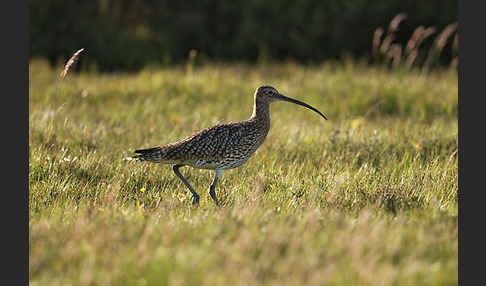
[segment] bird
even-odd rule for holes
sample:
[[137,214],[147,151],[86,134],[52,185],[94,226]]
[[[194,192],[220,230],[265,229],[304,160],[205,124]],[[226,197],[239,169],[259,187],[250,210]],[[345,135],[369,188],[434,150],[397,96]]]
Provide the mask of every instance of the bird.
[[172,165],[173,171],[189,190],[192,195],[192,204],[198,207],[200,196],[180,172],[180,168],[186,166],[200,169],[215,170],[215,175],[207,191],[215,203],[219,208],[220,204],[215,192],[216,184],[225,170],[236,168],[246,163],[264,141],[270,129],[270,104],[277,101],[284,101],[303,106],[314,111],[327,120],[326,116],[314,107],[301,101],[286,96],[280,93],[272,86],[265,85],[257,88],[254,93],[253,111],[249,119],[239,122],[232,122],[215,126],[201,130],[179,141],[162,146],[145,149],[134,150],[135,155],[129,158],[134,159],[138,162],[148,162]]

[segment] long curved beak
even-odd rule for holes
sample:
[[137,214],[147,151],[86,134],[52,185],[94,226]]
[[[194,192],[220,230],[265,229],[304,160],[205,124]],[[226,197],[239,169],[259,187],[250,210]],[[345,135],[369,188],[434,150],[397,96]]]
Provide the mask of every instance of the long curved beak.
[[326,116],[320,112],[320,111],[313,107],[305,103],[300,101],[286,96],[282,94],[279,94],[278,97],[279,100],[286,101],[300,105],[310,109],[314,111],[320,115],[325,119],[327,120]]

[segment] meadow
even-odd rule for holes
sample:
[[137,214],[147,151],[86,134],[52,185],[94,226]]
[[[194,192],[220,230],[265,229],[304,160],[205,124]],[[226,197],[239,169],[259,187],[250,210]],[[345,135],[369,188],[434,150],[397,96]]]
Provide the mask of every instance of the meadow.
[[[457,155],[458,141],[457,71],[446,69],[427,73],[400,68],[390,70],[350,61],[328,62],[313,66],[303,66],[292,63],[250,65],[213,63],[202,66],[183,65],[169,68],[148,68],[136,73],[71,72],[63,80],[59,77],[62,67],[50,67],[44,60],[32,59],[29,66],[29,276],[31,286],[54,285],[457,285],[458,251]],[[312,111],[283,101],[271,105],[272,126],[266,141],[243,167],[224,172],[215,189],[223,207],[217,208],[206,192],[215,172],[184,167],[181,171],[201,195],[200,207],[191,207],[191,194],[168,166],[122,160],[136,149],[154,147],[175,141],[219,122],[241,121],[251,116],[254,90],[263,84],[274,86],[282,93],[310,104],[324,113],[329,120],[324,120]]]

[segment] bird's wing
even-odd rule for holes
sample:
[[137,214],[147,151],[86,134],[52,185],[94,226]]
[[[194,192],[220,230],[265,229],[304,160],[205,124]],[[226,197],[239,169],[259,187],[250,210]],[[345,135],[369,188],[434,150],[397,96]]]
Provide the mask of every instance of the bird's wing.
[[168,148],[167,152],[169,156],[177,157],[177,159],[185,161],[188,160],[218,160],[222,159],[229,154],[237,149],[242,138],[245,134],[245,129],[243,124],[228,123],[230,124],[223,124],[202,130],[182,140],[172,144],[167,145],[161,148]]

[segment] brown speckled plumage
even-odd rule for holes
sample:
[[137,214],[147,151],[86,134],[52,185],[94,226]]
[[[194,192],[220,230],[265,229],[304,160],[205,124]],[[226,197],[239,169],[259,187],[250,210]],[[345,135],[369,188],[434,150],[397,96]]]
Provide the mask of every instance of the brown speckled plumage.
[[241,122],[222,124],[209,128],[204,129],[182,140],[159,147],[134,151],[139,154],[132,157],[140,161],[146,161],[165,164],[172,164],[176,174],[192,192],[194,205],[199,202],[199,196],[180,173],[177,168],[184,166],[190,166],[195,168],[216,170],[216,176],[210,187],[209,193],[218,206],[219,203],[214,192],[215,184],[223,170],[235,168],[244,164],[264,141],[270,129],[270,121],[269,106],[271,102],[279,100],[287,101],[302,105],[315,111],[325,118],[323,114],[311,106],[299,101],[284,96],[276,91],[272,86],[262,86],[255,91],[253,113],[249,119]]

